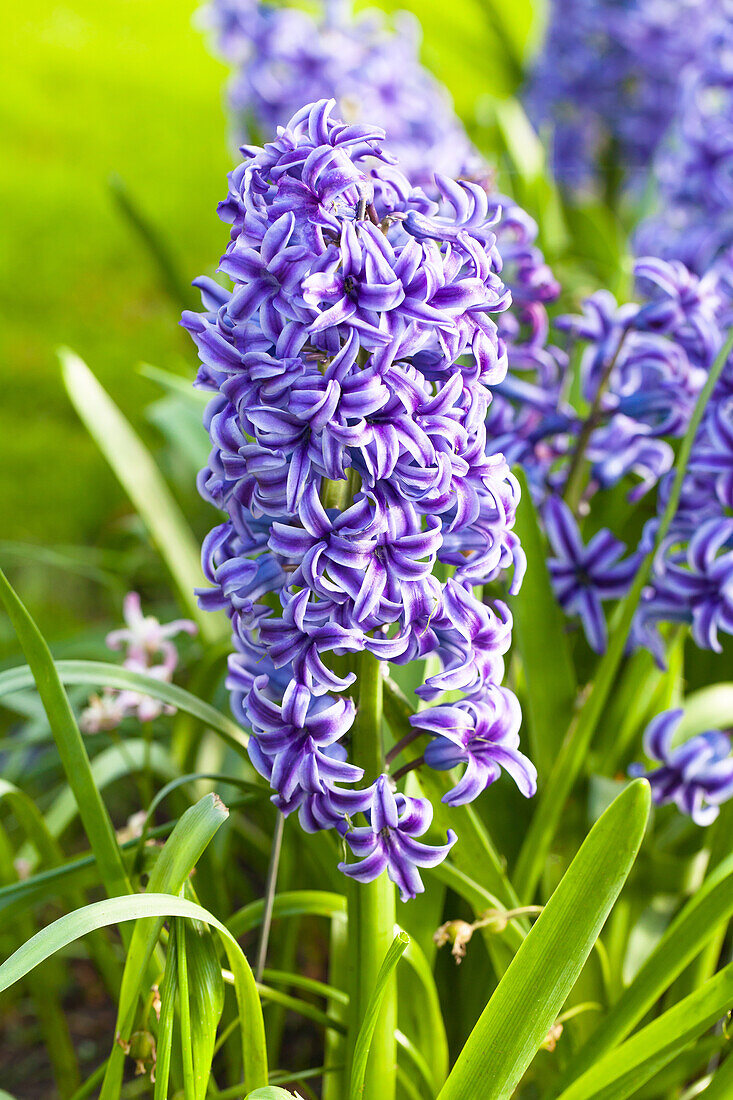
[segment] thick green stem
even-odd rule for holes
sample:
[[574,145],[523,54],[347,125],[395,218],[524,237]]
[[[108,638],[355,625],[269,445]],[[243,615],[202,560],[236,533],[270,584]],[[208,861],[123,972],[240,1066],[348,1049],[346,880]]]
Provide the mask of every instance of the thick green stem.
[[[385,874],[373,882],[365,884],[355,882],[350,886],[348,901],[349,981],[350,996],[348,1046],[351,1058],[358,1032],[375,988],[379,971],[394,938],[395,912],[394,887]],[[365,769],[365,779],[372,782],[385,769],[382,739],[382,679],[379,663],[371,654],[365,653],[359,659],[358,712],[352,732],[352,762]],[[371,1043],[363,1100],[394,1100],[396,1087],[396,989],[393,976],[384,998]]]

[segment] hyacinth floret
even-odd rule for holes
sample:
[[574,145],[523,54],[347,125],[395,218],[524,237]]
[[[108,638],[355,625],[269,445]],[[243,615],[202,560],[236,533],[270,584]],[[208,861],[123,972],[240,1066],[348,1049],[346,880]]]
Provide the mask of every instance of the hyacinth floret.
[[650,160],[674,121],[684,95],[685,73],[697,60],[707,28],[713,23],[721,6],[718,0],[553,0],[546,39],[528,80],[524,95],[530,116],[539,128],[550,128],[553,169],[558,179],[571,188],[614,188],[616,173],[624,174],[637,191],[641,190]]
[[647,778],[651,786],[653,800],[658,806],[673,803],[697,824],[703,826],[710,824],[718,817],[720,804],[733,797],[733,758],[730,754],[731,746],[729,737],[719,730],[708,730],[676,745],[672,741],[685,713],[680,709],[661,712],[649,723],[643,738],[644,752],[659,765],[649,770],[641,763],[631,764],[628,774]]
[[[474,797],[506,768],[527,795],[534,793],[535,771],[518,750],[518,706],[507,689],[499,689],[512,626],[507,605],[484,603],[473,589],[511,573],[515,590],[525,569],[521,548],[513,530],[519,489],[502,454],[495,453],[484,426],[493,386],[505,377],[508,359],[495,319],[509,304],[493,227],[495,212],[479,184],[435,176],[433,200],[400,173],[378,127],[337,122],[332,99],[302,107],[264,148],[245,147],[219,214],[231,224],[231,239],[220,268],[234,283],[231,291],[200,279],[205,311],[182,318],[201,354],[198,385],[212,394],[205,420],[212,442],[211,460],[198,481],[203,495],[228,515],[203,543],[203,568],[211,587],[201,593],[202,607],[227,609],[235,642],[228,682],[235,714],[252,729],[251,761],[274,788],[273,802],[285,813],[297,811],[305,829],[337,828],[360,862],[344,866],[347,874],[366,881],[386,870],[407,898],[422,888],[417,868],[441,860],[455,837],[436,848],[417,840],[430,826],[430,804],[398,793],[392,774],[368,775],[348,759],[350,731],[358,711],[352,696],[360,656],[401,663],[432,656],[436,665],[419,692],[428,703],[456,690],[469,700],[477,722],[473,737],[464,736],[461,757],[475,773],[467,795]],[[493,752],[482,747],[481,721],[490,730]],[[447,718],[438,736],[452,735]]]

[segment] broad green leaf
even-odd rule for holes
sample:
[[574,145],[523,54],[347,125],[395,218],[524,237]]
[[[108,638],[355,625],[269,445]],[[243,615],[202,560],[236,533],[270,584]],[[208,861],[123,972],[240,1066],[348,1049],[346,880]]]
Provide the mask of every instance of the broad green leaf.
[[733,963],[729,965],[701,987],[619,1046],[609,1051],[584,1074],[560,1095],[559,1100],[622,1100],[635,1094],[640,1086],[676,1056],[681,1049],[699,1036],[733,1008]]
[[538,769],[541,782],[550,771],[560,747],[568,716],[572,712],[577,691],[574,670],[569,650],[564,618],[554,595],[546,562],[547,551],[525,476],[521,470],[515,470],[521,489],[521,501],[517,511],[515,532],[520,538],[528,564],[521,591],[509,600],[514,620],[515,647],[521,656],[527,687],[527,705],[531,756]]
[[699,395],[675,462],[673,482],[664,512],[656,531],[653,545],[640,567],[630,591],[617,608],[606,652],[599,662],[591,687],[579,712],[573,717],[545,787],[540,793],[538,805],[524,840],[513,878],[517,891],[527,902],[533,897],[549,852],[569,794],[587,759],[590,746],[622,661],[631,626],[655,556],[668,531],[678,507],[684,478],[692,449],[705,409],[733,346],[733,328],[731,328]]
[[109,896],[130,893],[131,889],[108,813],[95,784],[86,748],[48,646],[33,620],[0,569],[0,595],[27,659],[47,716],[67,779],[76,801],[84,828],[97,862],[101,879]]
[[0,965],[0,991],[7,989],[52,955],[96,929],[134,920],[159,921],[173,917],[182,917],[203,922],[220,933],[234,979],[239,1007],[245,1074],[244,1090],[252,1085],[259,1087],[267,1078],[264,1033],[261,1010],[252,974],[244,954],[235,939],[218,919],[202,907],[181,897],[165,894],[146,893],[110,899],[92,904],[64,916],[42,929]]
[[621,793],[594,826],[550,900],[522,944],[475,1027],[439,1095],[439,1100],[502,1100],[511,1095],[555,1021],[577,979],[632,866],[643,837],[650,805],[650,789],[644,780],[636,780]]
[[733,854],[717,867],[669,926],[630,984],[611,1008],[587,1043],[572,1060],[563,1082],[568,1083],[577,1077],[609,1050],[622,1041],[720,927],[726,925],[733,915]]
[[[215,731],[245,759],[249,759],[246,749],[248,736],[233,720],[182,688],[107,662],[76,660],[61,660],[54,662],[57,674],[62,683],[69,685],[83,684],[96,687],[106,686],[121,689],[129,689],[144,693],[191,715]],[[0,697],[32,686],[34,681],[32,670],[27,665],[0,672]]]
[[203,639],[214,642],[229,631],[224,617],[200,611],[194,592],[203,582],[200,561],[200,552],[189,526],[151,456],[136,433],[84,362],[67,348],[59,351],[64,381],[73,405],[125,490],[156,544],[170,571],[184,607],[199,626]]
[[368,1004],[357,1035],[353,1053],[349,1095],[350,1100],[361,1100],[364,1090],[367,1064],[371,1042],[384,998],[390,982],[392,973],[399,959],[406,949],[410,941],[406,933],[399,931],[387,953],[377,976],[377,981]]
[[[272,919],[310,915],[326,917],[330,919],[345,920],[346,914],[346,900],[343,895],[321,891],[302,891],[283,892],[275,895],[273,904]],[[263,898],[247,905],[229,918],[228,925],[233,935],[239,937],[258,926],[263,918],[265,906]]]

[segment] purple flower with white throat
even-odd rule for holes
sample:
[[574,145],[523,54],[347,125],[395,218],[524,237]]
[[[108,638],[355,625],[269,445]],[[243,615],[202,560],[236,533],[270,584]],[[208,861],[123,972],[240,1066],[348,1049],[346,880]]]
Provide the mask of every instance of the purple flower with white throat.
[[548,562],[554,590],[560,604],[566,612],[580,617],[589,644],[595,652],[603,652],[606,646],[607,630],[601,601],[624,596],[632,582],[640,563],[636,556],[621,560],[627,548],[606,529],[597,532],[586,546],[583,541],[574,518],[568,506],[559,498],[551,497],[545,505],[543,516],[546,530],[554,555]]
[[730,753],[730,737],[718,730],[710,730],[697,735],[678,745],[673,745],[674,734],[684,714],[683,709],[664,711],[655,717],[645,731],[643,742],[646,755],[661,765],[650,770],[640,763],[630,765],[629,774],[634,777],[644,776],[651,785],[653,801],[658,805],[673,803],[697,824],[703,826],[708,825],[718,817],[720,805],[733,797],[733,758]]
[[471,802],[499,777],[502,768],[510,774],[525,797],[532,797],[536,791],[536,770],[531,762],[518,748],[521,713],[515,696],[500,687],[492,686],[476,698],[423,710],[410,718],[411,724],[416,728],[436,735],[425,750],[425,762],[436,770],[449,770],[461,764],[467,765],[457,785],[443,797],[442,801],[453,806]]
[[394,792],[388,776],[382,776],[376,781],[369,813],[369,825],[347,830],[344,838],[359,862],[353,863],[340,863],[339,868],[348,876],[362,882],[371,882],[386,870],[390,878],[398,887],[403,901],[413,898],[425,889],[417,868],[431,868],[441,863],[457,839],[455,833],[449,831],[446,845],[431,846],[414,839],[427,832],[432,820],[432,805],[425,800],[413,798]]

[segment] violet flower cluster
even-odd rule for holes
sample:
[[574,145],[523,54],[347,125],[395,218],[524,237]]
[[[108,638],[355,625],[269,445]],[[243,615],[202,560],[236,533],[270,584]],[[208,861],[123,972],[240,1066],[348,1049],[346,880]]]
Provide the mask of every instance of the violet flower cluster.
[[[198,627],[190,620],[180,619],[163,625],[153,616],[145,616],[142,612],[140,597],[137,592],[128,592],[123,602],[123,615],[126,626],[107,634],[106,644],[113,651],[124,651],[123,667],[169,684],[178,665],[178,650],[172,639],[180,632],[195,636]],[[133,717],[140,722],[150,722],[162,714],[175,714],[175,708],[131,689],[120,690],[105,688],[101,695],[93,695],[80,717],[80,728],[84,734],[92,734],[116,729],[126,717]]]
[[335,97],[341,117],[348,122],[374,122],[382,126],[405,174],[416,184],[432,188],[434,171],[453,177],[484,171],[481,161],[456,115],[448,92],[422,65],[419,56],[421,34],[418,20],[409,12],[398,12],[391,23],[382,11],[373,10],[354,15],[351,0],[323,0],[315,13],[259,0],[212,0],[200,15],[204,27],[212,32],[216,51],[234,68],[227,93],[238,142],[256,140],[284,124],[308,100]]
[[[233,228],[220,268],[234,283],[231,292],[208,279],[199,280],[206,312],[183,316],[202,358],[197,384],[213,394],[205,419],[214,449],[199,482],[202,494],[228,516],[206,539],[202,563],[211,588],[200,595],[202,607],[228,610],[235,649],[228,678],[234,712],[253,732],[249,747],[253,763],[274,787],[273,802],[286,814],[296,811],[305,830],[337,828],[357,859],[340,867],[353,878],[368,882],[386,869],[406,899],[423,889],[418,870],[441,861],[456,837],[434,847],[420,840],[431,824],[431,803],[397,791],[391,774],[368,775],[347,756],[357,706],[350,694],[361,655],[400,664],[431,657],[434,669],[417,692],[424,705],[414,724],[431,737],[424,760],[435,768],[464,764],[463,775],[444,800],[456,804],[471,800],[506,768],[527,795],[535,789],[535,769],[518,749],[519,712],[515,697],[501,685],[504,655],[510,643],[511,616],[504,602],[483,603],[479,587],[513,571],[512,589],[519,585],[525,562],[513,526],[519,490],[503,456],[495,452],[484,427],[491,390],[505,375],[508,358],[494,318],[509,306],[489,201],[481,185],[435,175],[436,202],[410,183],[383,147],[384,132],[376,126],[336,122],[332,99],[301,108],[264,148],[246,147],[219,213]],[[463,701],[442,704],[446,691]]]
[[729,736],[718,730],[709,730],[676,745],[672,744],[683,715],[682,709],[663,711],[651,721],[645,732],[643,741],[645,754],[660,765],[649,770],[639,763],[631,765],[628,773],[633,776],[644,776],[650,783],[654,802],[658,805],[673,803],[697,824],[703,826],[710,824],[718,817],[720,804],[733,797],[733,761]]
[[[561,381],[553,389],[531,384],[523,389],[500,384],[487,423],[508,459],[522,463],[542,512],[552,552],[549,567],[558,599],[567,614],[579,617],[591,647],[601,653],[606,646],[606,626],[602,603],[625,595],[644,554],[649,550],[672,483],[673,440],[684,435],[698,396],[729,325],[729,293],[717,271],[699,278],[679,263],[647,258],[637,262],[636,273],[643,300],[619,307],[609,292],[596,292],[585,302],[583,315],[557,319],[557,329],[568,334],[578,360],[582,394],[588,411],[582,415],[566,402]],[[679,509],[656,560],[633,627],[631,645],[651,648],[662,662],[663,646],[658,627],[663,622],[688,623],[698,645],[719,650],[718,632],[733,633],[733,522],[729,518],[732,496],[733,377],[729,364],[710,402],[693,451]],[[599,492],[625,486],[629,501],[654,510],[632,552],[609,530],[592,523]],[[576,516],[566,501],[570,479],[578,465],[589,470],[578,503],[594,534],[587,544],[581,536]]]
[[549,27],[545,44],[531,74],[525,94],[528,110],[537,127],[551,129],[552,162],[557,178],[572,188],[594,187],[620,169],[632,178],[646,175],[649,162],[677,112],[685,66],[697,57],[708,21],[715,16],[720,0],[552,0]]
[[659,150],[654,167],[658,192],[656,212],[642,222],[635,234],[637,250],[650,250],[664,258],[680,260],[697,273],[703,273],[733,245],[733,6],[729,0],[718,0],[715,18],[708,21],[706,37],[694,61],[685,69],[681,98],[669,136]]
[[315,15],[292,7],[253,0],[212,0],[202,12],[203,23],[213,32],[217,51],[234,69],[227,95],[238,139],[247,140],[272,132],[290,118],[304,102],[335,97],[340,115],[349,122],[375,124],[385,129],[391,151],[398,157],[402,172],[433,199],[441,198],[435,186],[435,173],[480,184],[488,193],[488,214],[497,219],[494,229],[503,262],[502,280],[512,293],[512,305],[497,318],[500,335],[508,349],[511,375],[542,369],[554,375],[558,367],[552,353],[547,351],[547,305],[557,298],[560,288],[537,244],[538,228],[533,218],[512,200],[494,191],[493,172],[473,146],[454,110],[447,91],[419,61],[419,25],[410,13],[398,13],[391,22],[377,10],[353,15],[351,0],[325,0]]

